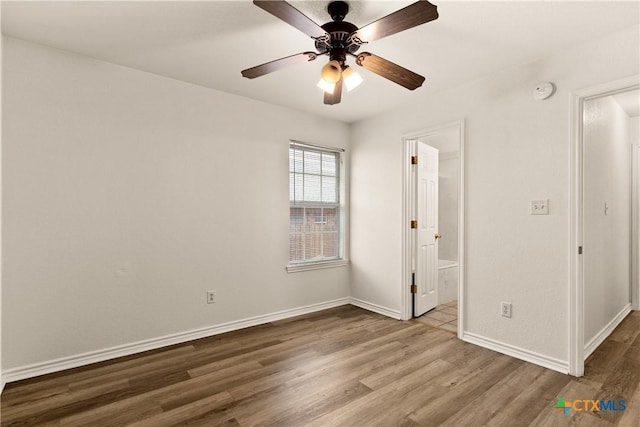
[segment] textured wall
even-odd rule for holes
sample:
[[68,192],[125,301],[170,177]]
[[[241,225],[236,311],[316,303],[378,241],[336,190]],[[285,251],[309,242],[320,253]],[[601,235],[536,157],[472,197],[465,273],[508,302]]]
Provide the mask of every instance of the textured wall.
[[[352,130],[352,196],[351,200],[352,220],[352,296],[396,310],[401,309],[402,282],[402,188],[403,134],[465,118],[466,142],[465,148],[466,204],[466,281],[465,330],[480,336],[559,360],[568,360],[568,239],[569,238],[569,92],[640,73],[637,26],[522,66],[507,70],[423,100],[417,90],[414,105],[357,123]],[[559,90],[552,98],[542,102],[532,99],[532,90],[539,81],[552,80]],[[530,200],[550,199],[550,216],[529,215]],[[499,316],[501,300],[513,302],[513,319]],[[375,245],[370,244],[372,230],[377,231]]]
[[583,207],[584,231],[584,300],[585,313],[584,342],[587,343],[599,333],[629,302],[630,258],[630,221],[631,147],[629,139],[629,117],[611,96],[587,101],[584,106],[583,161],[584,191]]
[[[288,139],[348,147],[347,125],[177,81],[6,37],[4,57],[4,195],[3,366],[5,370],[64,357],[341,298],[349,296],[348,267],[287,274],[289,217],[288,180]],[[204,296],[209,289],[217,291],[217,304],[207,306]]]

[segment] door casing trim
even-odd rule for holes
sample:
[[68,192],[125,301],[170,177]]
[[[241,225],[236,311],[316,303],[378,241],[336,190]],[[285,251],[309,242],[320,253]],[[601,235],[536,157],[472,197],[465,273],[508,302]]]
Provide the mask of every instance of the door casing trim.
[[400,293],[401,299],[401,318],[406,321],[412,317],[412,301],[410,289],[411,283],[413,235],[409,225],[415,210],[415,188],[411,163],[411,158],[416,139],[433,135],[452,128],[459,128],[459,153],[458,168],[459,172],[458,191],[458,260],[459,268],[458,291],[458,327],[457,336],[461,339],[464,329],[464,301],[466,254],[465,221],[465,154],[464,150],[465,142],[465,123],[463,119],[437,125],[403,135],[403,147],[404,153],[403,158],[402,225],[402,272]]

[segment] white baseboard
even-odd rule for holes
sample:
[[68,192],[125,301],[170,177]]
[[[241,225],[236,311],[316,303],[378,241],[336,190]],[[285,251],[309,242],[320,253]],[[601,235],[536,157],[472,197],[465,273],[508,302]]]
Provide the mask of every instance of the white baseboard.
[[569,365],[568,361],[561,360],[547,356],[501,342],[468,332],[463,332],[462,340],[506,355],[532,363],[540,366],[560,372],[565,374],[569,374]]
[[314,312],[351,303],[349,296],[330,301],[253,317],[224,323],[212,326],[179,333],[109,348],[66,357],[21,367],[9,369],[2,372],[2,378],[3,384],[51,373],[113,359],[163,347],[182,343],[219,334]]
[[604,342],[604,341],[631,311],[631,304],[629,303],[599,332],[585,344],[584,351],[584,359],[586,360],[589,355],[600,345]]
[[400,310],[393,310],[386,307],[351,297],[349,298],[350,304],[379,314],[399,320],[401,319]]

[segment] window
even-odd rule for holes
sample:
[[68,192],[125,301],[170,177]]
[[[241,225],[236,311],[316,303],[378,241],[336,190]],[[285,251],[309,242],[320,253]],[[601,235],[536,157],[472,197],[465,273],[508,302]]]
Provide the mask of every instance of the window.
[[290,202],[289,260],[291,265],[298,264],[322,263],[343,259],[343,253],[341,191],[341,152],[304,145],[297,143],[292,143],[289,150]]

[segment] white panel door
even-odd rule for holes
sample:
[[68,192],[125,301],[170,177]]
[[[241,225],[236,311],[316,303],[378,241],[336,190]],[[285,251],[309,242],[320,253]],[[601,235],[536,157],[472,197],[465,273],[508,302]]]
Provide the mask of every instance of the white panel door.
[[438,298],[437,292],[438,272],[438,216],[438,190],[439,154],[438,150],[420,141],[417,141],[417,155],[418,159],[416,176],[417,210],[417,229],[415,255],[415,283],[417,287],[414,297],[414,315],[417,317],[436,307]]

